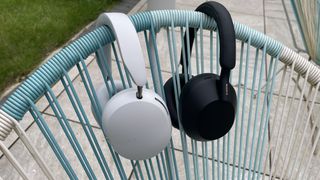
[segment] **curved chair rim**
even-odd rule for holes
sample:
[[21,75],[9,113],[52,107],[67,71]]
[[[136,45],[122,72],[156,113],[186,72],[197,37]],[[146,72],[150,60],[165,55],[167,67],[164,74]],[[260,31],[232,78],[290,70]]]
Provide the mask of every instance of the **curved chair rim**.
[[[52,86],[63,76],[64,72],[67,72],[81,60],[84,59],[101,47],[114,41],[114,36],[108,27],[103,26],[93,30],[71,43],[56,54],[27,78],[8,98],[0,109],[17,120],[21,120],[24,115],[30,108],[30,102],[36,102],[39,98],[43,96],[46,91],[48,86]],[[320,68],[301,56],[279,42],[251,28],[234,21],[234,25],[237,39],[248,43],[252,46],[258,48],[266,47],[267,54],[276,57],[286,65],[290,65],[294,64],[294,70],[303,76],[309,70],[308,82],[313,85],[320,83]],[[201,27],[207,30],[216,30],[216,23],[213,19],[199,12],[184,10],[159,10],[153,11],[140,12],[129,17],[135,26],[137,32],[153,29],[156,31],[164,27],[187,27],[197,28]]]

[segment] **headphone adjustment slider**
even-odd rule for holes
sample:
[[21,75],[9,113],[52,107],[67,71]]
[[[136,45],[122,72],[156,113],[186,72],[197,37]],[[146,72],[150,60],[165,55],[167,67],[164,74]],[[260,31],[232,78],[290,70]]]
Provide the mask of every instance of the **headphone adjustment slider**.
[[140,86],[137,86],[137,91],[136,96],[138,99],[142,99],[143,98],[142,93],[142,88],[144,87]]

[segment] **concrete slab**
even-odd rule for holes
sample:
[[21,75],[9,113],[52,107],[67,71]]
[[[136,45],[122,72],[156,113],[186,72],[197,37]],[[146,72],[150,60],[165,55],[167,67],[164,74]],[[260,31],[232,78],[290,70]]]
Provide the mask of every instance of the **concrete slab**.
[[273,18],[268,18],[267,16],[266,21],[266,34],[271,37],[282,43],[292,49],[294,49],[293,42],[290,32],[288,24],[286,20],[277,19]]
[[[217,0],[217,2],[219,2],[225,6],[229,11],[252,15],[258,15],[262,16],[263,14],[263,1],[261,0],[248,0],[250,1],[242,0],[238,1],[228,0]],[[201,4],[205,2],[206,1],[200,0],[195,1],[191,0],[177,0],[177,8],[179,9],[181,4],[191,7],[194,7],[191,9],[194,9]]]
[[[21,127],[26,131],[27,131],[34,122],[34,121],[30,113],[28,113],[30,112],[26,113],[22,120],[20,122]],[[16,140],[17,142],[18,137],[17,135],[13,130],[6,139],[7,140],[3,141],[4,145],[6,145],[6,147],[10,147]],[[3,154],[0,150],[0,156],[1,158]]]
[[265,11],[265,16],[271,18],[275,18],[279,19],[286,20],[286,19],[283,6],[281,0],[280,1],[272,0],[266,0],[264,5]]
[[[63,179],[67,178],[67,175],[58,161],[52,150],[36,124],[33,124],[27,132],[28,135],[46,163],[57,179]],[[82,167],[73,150],[56,118],[52,116],[44,115],[44,117],[53,134],[77,175],[81,179],[86,179],[87,177]],[[33,179],[43,179],[43,175],[42,172],[34,161],[32,157],[28,152],[20,140],[12,146],[10,150],[17,159],[28,174]],[[77,123],[69,122],[81,146],[84,150],[86,156],[90,164],[98,179],[103,179],[104,177],[97,160],[93,152],[81,126]],[[113,175],[114,175],[115,179],[120,179],[113,160],[104,138],[103,134],[100,129],[93,128],[95,134]],[[9,163],[6,158],[0,158],[0,165],[2,168],[0,170],[1,177],[5,179],[19,179],[19,175]],[[130,161],[122,159],[122,161],[126,174],[128,174],[132,171]]]
[[[301,175],[302,171],[298,167],[299,165],[304,169],[307,163],[307,158],[312,157],[312,161],[318,161],[319,165],[319,159],[311,154],[312,144],[311,131],[312,127],[308,121],[307,117],[309,112],[307,109],[306,103],[302,102],[300,109],[298,100],[294,100],[290,108],[291,101],[284,107],[284,98],[281,99],[279,104],[278,111],[273,111],[271,114],[271,119],[273,119],[270,127],[271,131],[270,135],[272,140],[270,147],[271,147],[271,157],[272,161],[275,161],[274,166],[275,174],[280,176],[284,169],[285,178],[291,178],[289,177],[292,173],[297,178],[299,174]],[[290,113],[284,113],[281,121],[282,113],[282,108],[286,112]],[[302,142],[303,132],[306,127],[306,131]],[[279,132],[281,126],[280,134]],[[293,136],[291,139],[291,134]]]
[[[19,121],[20,124],[22,128],[26,131],[29,129],[34,122],[33,118],[29,112],[27,112],[21,121]],[[35,104],[39,111],[42,112],[46,110],[49,106],[48,100],[47,100],[45,96],[44,96],[40,98]],[[8,147],[10,147],[16,140],[17,142],[18,136],[15,134],[17,133],[12,132],[6,139],[4,142],[4,144]],[[61,82],[59,80],[59,82],[55,84],[52,88],[52,90],[59,98],[59,96],[64,90],[64,88]],[[78,71],[76,67],[73,67],[69,72],[70,79],[73,80],[78,76]],[[85,62],[87,66],[93,59],[93,56],[89,56],[86,60]],[[2,156],[2,152],[0,152],[0,156]]]
[[[280,96],[279,107],[276,106],[277,102],[279,96],[274,95],[270,112],[270,120],[268,124],[268,131],[265,138],[264,154],[262,164],[263,168],[262,169],[268,172],[270,167],[269,160],[265,163],[266,155],[270,146],[271,150],[271,162],[277,159],[275,162],[273,170],[277,170],[273,174],[279,177],[283,171],[279,170],[288,168],[287,175],[284,177],[289,178],[290,173],[298,174],[298,165],[301,163],[302,168],[306,167],[307,162],[306,157],[309,157],[312,146],[312,136],[311,132],[312,126],[307,121],[308,111],[306,111],[306,103],[302,103],[299,113],[299,101],[294,99],[290,109],[291,100],[290,99],[285,107],[284,104],[284,98]],[[245,106],[238,111],[239,115],[238,132],[236,151],[234,151],[235,135],[236,123],[229,133],[230,135],[230,142],[228,142],[228,135],[215,142],[212,147],[212,143],[204,144],[199,142],[197,143],[198,155],[204,155],[203,147],[207,146],[208,153],[208,157],[222,160],[224,157],[226,162],[228,155],[230,156],[229,162],[238,165],[249,167],[250,157],[253,158],[252,161],[253,164],[256,155],[257,143],[258,138],[260,137],[260,144],[263,136],[263,130],[260,134],[262,110],[264,94],[262,94],[259,105],[257,116],[257,124],[254,126],[255,110],[257,103],[257,99],[254,100],[252,118],[250,125],[248,122],[250,104],[249,100],[250,96],[250,90],[245,99],[247,99]],[[173,140],[176,148],[182,151],[180,132],[175,129],[173,132]],[[313,165],[318,167],[319,159],[316,155],[312,157]],[[191,141],[188,137],[188,152],[195,153],[192,149]],[[299,151],[299,148],[305,126],[307,128],[304,137],[304,141]],[[278,135],[281,120],[283,122],[281,126],[281,133]],[[251,151],[253,140],[254,140],[253,155]],[[239,134],[242,134],[242,142],[241,144]],[[226,151],[229,143],[230,152]],[[245,112],[244,119],[241,118],[243,112]],[[289,143],[291,134],[293,142]],[[244,159],[247,153],[247,159],[245,162]],[[242,98],[239,104],[242,104],[243,100]],[[269,142],[270,136],[272,140],[273,141]],[[282,118],[282,109],[284,113]],[[294,162],[296,161],[295,166],[293,166]],[[243,126],[241,126],[241,122],[243,122]],[[248,138],[248,142],[246,142],[246,138]],[[261,154],[261,146],[259,152]],[[289,147],[291,151],[287,151]],[[256,126],[255,130],[252,129]],[[246,145],[248,148],[246,151]],[[239,164],[239,158],[241,159]]]
[[[238,112],[238,124],[235,122],[233,126],[228,135],[225,136],[225,137],[215,141],[213,146],[211,142],[206,145],[202,143],[200,142],[197,143],[198,154],[202,156],[204,152],[202,148],[207,146],[208,150],[208,157],[212,157],[212,154],[214,154],[213,157],[222,160],[224,155],[226,161],[229,155],[229,162],[237,164],[243,164],[244,160],[245,150],[245,146],[247,145],[248,148],[246,154],[248,155],[246,163],[247,167],[249,164],[249,159],[251,151],[251,145],[253,141],[253,137],[257,142],[258,133],[260,126],[263,98],[264,98],[263,93],[260,98],[261,102],[260,101],[260,106],[258,110],[257,115],[255,115],[255,108],[257,104],[257,99],[252,99],[254,100],[252,108],[251,123],[248,123],[249,116],[250,102],[251,91],[247,91],[246,97],[245,108],[240,108]],[[175,148],[182,150],[181,140],[179,131],[175,130],[173,133],[173,139],[175,143]],[[188,151],[192,153],[192,146],[191,141],[188,137]],[[239,105],[242,106],[243,102],[243,95],[241,95]],[[235,140],[235,131],[237,128],[237,139]],[[229,144],[230,153],[227,152],[228,144]],[[257,117],[256,125],[254,122],[255,116]],[[255,125],[255,135],[253,135],[253,129]],[[248,140],[247,144],[246,144],[246,139],[248,133]],[[240,144],[240,133],[242,137]],[[237,141],[236,147],[234,145],[235,141]],[[242,113],[244,113],[243,119],[242,117]],[[257,147],[254,145],[254,149]],[[247,132],[248,128],[250,130]],[[241,148],[239,147],[241,143]],[[237,149],[234,151],[235,147]],[[219,151],[221,153],[216,153]],[[223,156],[223,151],[225,153]]]
[[[87,94],[82,92],[86,92],[85,87],[82,81],[80,76],[79,76],[73,81],[73,85],[81,102],[82,106],[86,111],[86,114],[88,117],[89,122],[96,126],[98,125],[95,120],[90,110],[91,105],[90,100]],[[68,119],[75,120],[79,121],[75,110],[70,100],[66,91],[63,91],[59,97],[58,96],[58,101],[65,114]],[[99,82],[103,81],[100,71],[96,71],[91,68],[89,72],[90,72],[92,76],[102,80]],[[53,111],[51,107],[50,107],[45,110],[45,113],[52,115],[54,115]],[[94,67],[89,65],[88,68],[92,67]]]
[[[99,126],[94,117],[91,111],[91,104],[89,96],[87,94],[83,81],[80,76],[75,79],[73,83],[82,105],[86,112],[86,114],[88,118],[91,125],[98,127]],[[68,119],[73,120],[79,122],[79,119],[76,113],[66,92],[64,91],[58,98],[58,100],[65,114]],[[96,60],[95,60],[89,65],[88,66],[88,70],[94,87],[98,87],[103,83],[104,83],[102,75],[97,64]],[[113,76],[114,80],[121,80],[117,65],[115,61],[112,61],[112,68]],[[151,76],[151,72],[149,68],[147,70],[148,77],[147,79],[149,83],[149,88],[153,88],[153,84]],[[53,111],[50,107],[44,112],[47,114],[54,115]],[[164,80],[168,79],[170,75],[169,73],[163,72],[162,74],[164,78]],[[124,73],[123,66],[123,65],[120,61],[120,65],[123,73]]]
[[[306,51],[304,50],[306,49],[304,45],[304,44],[300,31],[297,21],[294,20],[296,19],[292,20],[292,17],[290,17],[291,20],[290,21],[293,32],[293,33],[295,44],[296,47],[294,48],[300,48],[298,49]],[[307,58],[309,58],[308,56]]]
[[290,16],[294,16],[294,13],[291,4],[290,0],[265,0],[264,9],[265,7],[265,16],[267,17],[281,19],[286,20],[285,11],[284,6],[285,6],[287,11]]
[[[47,100],[45,96],[41,97],[36,104],[40,112],[43,112],[48,106],[49,105]],[[62,85],[61,81],[58,81],[54,86],[53,84],[52,91],[53,91],[55,95],[59,96],[64,90],[63,83]],[[77,68],[76,66],[72,68],[71,68],[68,73],[69,76],[72,81],[77,77],[79,76],[79,73]],[[93,54],[91,55],[89,55],[85,61],[84,61],[86,65],[90,64],[94,58]]]
[[[236,165],[234,170],[233,168],[233,164],[225,164],[217,159],[198,157],[198,159],[196,162],[192,154],[189,154],[188,157],[190,163],[188,172],[189,172],[190,179],[215,179],[219,177],[220,178],[231,179],[233,175],[233,170],[235,179],[238,179],[238,171],[239,169],[241,173],[240,178],[242,177],[242,173],[244,173],[244,178],[248,178],[249,176],[249,170],[247,169],[242,169],[240,166],[240,170]],[[183,158],[183,153],[180,151],[175,150],[175,154],[177,159],[177,170],[179,179],[186,179],[186,172],[185,168],[186,168]],[[141,169],[143,173],[143,178],[148,178],[146,169],[143,163],[141,161],[139,164]],[[138,173],[139,178],[137,178],[134,173],[132,177],[131,180],[140,179],[141,177],[139,173]],[[157,167],[154,163],[154,166],[156,177],[160,177],[158,175]],[[250,177],[252,177],[254,172],[250,172]],[[214,169],[212,172],[212,167],[214,167]],[[255,173],[256,178],[257,177],[257,173]],[[260,179],[263,175],[261,173]],[[152,176],[151,171],[150,174]],[[268,178],[268,176],[264,177]],[[274,178],[277,179],[279,178]]]

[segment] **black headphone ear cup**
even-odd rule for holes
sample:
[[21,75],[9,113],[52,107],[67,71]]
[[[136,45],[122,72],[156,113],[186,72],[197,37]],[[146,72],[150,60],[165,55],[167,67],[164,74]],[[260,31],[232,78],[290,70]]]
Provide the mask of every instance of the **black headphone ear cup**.
[[[168,108],[170,114],[172,126],[179,130],[178,113],[177,108],[179,100],[179,96],[178,98],[178,102],[176,102],[176,100],[174,90],[174,82],[172,76],[171,78],[167,80],[164,86],[164,88],[166,99],[167,108]],[[185,78],[183,74],[179,74],[180,86],[181,92],[185,84]]]
[[200,74],[191,79],[184,87],[182,91],[180,96],[179,107],[179,111],[182,125],[184,130],[188,136],[196,140],[203,141],[214,140],[219,138],[223,136],[228,133],[231,128],[233,124],[235,115],[236,107],[236,95],[235,91],[230,83],[229,85],[228,97],[226,100],[222,100],[219,91],[219,76],[215,74],[205,73],[204,74]]

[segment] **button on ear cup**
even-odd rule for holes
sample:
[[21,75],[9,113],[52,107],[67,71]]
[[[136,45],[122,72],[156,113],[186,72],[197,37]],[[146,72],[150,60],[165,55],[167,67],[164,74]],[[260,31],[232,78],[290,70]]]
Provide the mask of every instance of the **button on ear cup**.
[[[171,78],[167,80],[164,86],[164,89],[166,98],[166,102],[170,115],[172,125],[177,129],[179,129],[178,117],[177,112],[177,104],[174,91],[174,84],[173,78]],[[183,74],[179,74],[180,86],[181,91],[185,84],[185,78]],[[178,98],[179,100],[179,96],[178,94]]]
[[[103,109],[110,98],[110,96],[106,86],[105,83],[103,83],[96,87],[95,90],[97,97],[98,103],[100,106],[102,111]],[[117,91],[118,92],[123,90],[124,88],[122,82],[123,81],[118,80],[114,80],[115,87]],[[91,103],[91,110],[94,117],[98,123],[100,126],[101,124],[101,119],[99,119],[93,108],[93,106]],[[112,85],[110,81],[108,81],[109,88],[110,87],[113,91],[112,86]]]
[[195,77],[190,80],[184,87],[180,95],[179,112],[181,116],[181,121],[183,128],[187,135],[194,139],[202,141],[210,140],[214,140],[219,138],[223,136],[229,131],[233,124],[236,110],[236,95],[234,90],[230,84],[229,93],[227,101],[222,101],[219,94],[219,88],[217,85],[219,80],[219,76],[214,74],[206,73],[195,76]]

